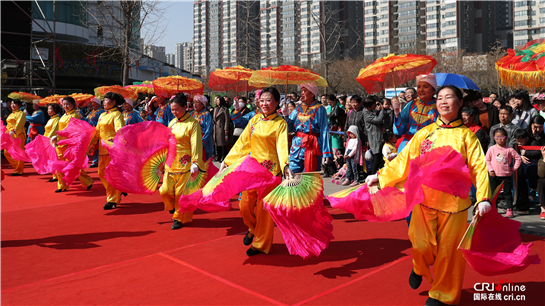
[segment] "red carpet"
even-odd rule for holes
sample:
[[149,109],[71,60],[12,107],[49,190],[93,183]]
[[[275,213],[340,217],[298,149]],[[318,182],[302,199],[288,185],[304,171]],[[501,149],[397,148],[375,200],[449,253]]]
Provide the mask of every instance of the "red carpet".
[[[117,210],[105,211],[101,208],[105,201],[104,190],[94,168],[89,171],[96,183],[91,191],[86,191],[78,183],[65,193],[55,194],[56,183],[48,183],[49,175],[40,176],[27,166],[25,176],[11,178],[11,168],[2,160],[6,177],[2,184],[6,189],[2,194],[2,305],[253,305],[272,304],[303,305],[424,305],[430,285],[424,280],[419,290],[411,290],[407,283],[412,261],[405,221],[385,223],[362,222],[339,210],[329,209],[334,218],[334,239],[321,256],[305,260],[289,255],[277,228],[270,256],[246,257],[242,239],[246,229],[236,208],[228,212],[212,214],[197,212],[192,224],[177,231],[171,230],[170,214],[163,211],[163,205],[158,194],[151,196],[129,195]],[[498,283],[507,278],[515,285],[526,285],[524,305],[542,305],[545,297],[545,271],[543,262],[519,273],[498,277],[483,277],[467,266],[461,305],[501,305],[515,302],[474,301],[474,284],[478,282]],[[545,260],[545,240],[541,237],[523,234],[524,240],[534,242],[533,252]]]

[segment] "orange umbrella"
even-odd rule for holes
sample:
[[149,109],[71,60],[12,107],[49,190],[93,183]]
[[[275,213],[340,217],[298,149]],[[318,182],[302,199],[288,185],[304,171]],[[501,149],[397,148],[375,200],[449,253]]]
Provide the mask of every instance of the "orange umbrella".
[[72,97],[76,101],[76,105],[79,107],[84,107],[88,105],[92,100],[95,96],[90,94],[76,93],[74,93],[69,96]]
[[396,84],[402,84],[416,78],[417,75],[430,73],[438,62],[431,56],[411,54],[404,54],[396,56],[393,53],[385,57],[380,58],[366,67],[361,69],[356,81],[362,85],[369,94],[373,94],[390,87],[396,87]]
[[316,73],[309,70],[297,66],[287,65],[276,67],[269,67],[254,71],[248,82],[249,85],[260,88],[275,85],[287,85],[289,84],[294,85],[298,85],[309,82],[313,82],[318,86],[327,87],[328,85],[326,80]]
[[208,82],[209,87],[213,90],[222,91],[233,90],[238,93],[240,91],[252,91],[256,87],[248,85],[248,81],[252,75],[253,70],[239,66],[233,67],[229,67],[222,69],[218,69],[210,74]]
[[156,95],[164,97],[169,98],[174,95],[181,92],[190,94],[192,97],[197,94],[203,94],[204,84],[198,80],[185,77],[181,76],[170,76],[159,78],[153,81],[153,84]]
[[41,100],[40,99],[39,105],[41,106],[45,106],[49,104],[55,104],[53,103],[61,104],[61,99],[67,96],[65,95],[60,95],[56,94],[47,97]]
[[153,94],[155,93],[154,88],[152,84],[138,84],[134,85],[131,85],[125,86],[125,88],[133,91],[138,94],[138,93],[145,94]]
[[545,38],[528,42],[521,50],[507,49],[508,54],[496,62],[495,67],[498,72],[501,82],[505,86],[522,89],[527,89],[533,91],[545,88]]
[[32,94],[24,92],[13,92],[8,95],[8,98],[21,100],[22,101],[30,102],[34,100],[42,100],[43,98],[39,96]]
[[137,100],[138,94],[131,90],[130,90],[118,85],[113,85],[111,86],[103,86],[95,88],[94,93],[95,91],[95,96],[101,100],[105,99],[104,98],[104,95],[108,92],[112,92],[120,94],[123,98],[129,98],[133,100]]

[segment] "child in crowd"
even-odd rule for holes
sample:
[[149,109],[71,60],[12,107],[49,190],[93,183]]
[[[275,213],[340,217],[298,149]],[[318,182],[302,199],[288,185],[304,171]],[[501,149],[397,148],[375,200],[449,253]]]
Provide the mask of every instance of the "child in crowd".
[[385,130],[383,134],[384,141],[384,145],[382,151],[385,166],[392,160],[397,156],[397,149],[395,145],[397,140],[397,136],[390,130]]
[[391,100],[387,98],[383,98],[382,108],[384,113],[385,113],[383,121],[383,130],[392,130],[393,128],[394,118],[395,116],[392,107]]
[[146,112],[143,108],[139,113],[141,118],[144,120],[142,121],[148,121],[147,117],[148,117]]
[[488,147],[495,145],[494,135],[494,131],[501,127],[507,132],[507,140],[506,144],[512,148],[516,144],[516,140],[513,136],[515,131],[521,128],[512,123],[512,118],[513,110],[511,106],[507,105],[502,105],[499,111],[499,117],[500,123],[492,126],[490,129],[490,136],[489,143]]
[[[503,192],[506,203],[507,209],[505,217],[513,218],[513,203],[511,177],[512,173],[518,169],[521,164],[521,159],[517,152],[506,144],[507,140],[507,131],[501,127],[495,129],[493,132],[493,138],[496,144],[489,148],[486,154],[486,161],[490,177],[491,189],[495,190],[503,181],[504,185]],[[514,167],[510,166],[514,160]]]
[[342,184],[344,186],[354,186],[358,185],[359,177],[357,166],[360,160],[361,156],[361,143],[357,126],[351,125],[347,132],[348,139],[346,145],[346,151],[344,157],[345,162],[347,166],[346,177]]

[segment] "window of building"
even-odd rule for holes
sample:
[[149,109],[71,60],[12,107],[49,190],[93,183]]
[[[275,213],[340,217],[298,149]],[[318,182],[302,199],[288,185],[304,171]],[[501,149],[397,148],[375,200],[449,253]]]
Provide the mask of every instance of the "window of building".
[[443,17],[446,18],[453,17],[455,16],[455,12],[448,12],[444,14]]

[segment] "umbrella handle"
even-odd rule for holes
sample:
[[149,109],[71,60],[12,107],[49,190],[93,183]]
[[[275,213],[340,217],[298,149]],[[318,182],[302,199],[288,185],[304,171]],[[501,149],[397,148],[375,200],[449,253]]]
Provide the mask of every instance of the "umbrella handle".
[[394,97],[397,97],[397,93],[395,79],[394,68],[392,68],[392,74],[394,89]]

